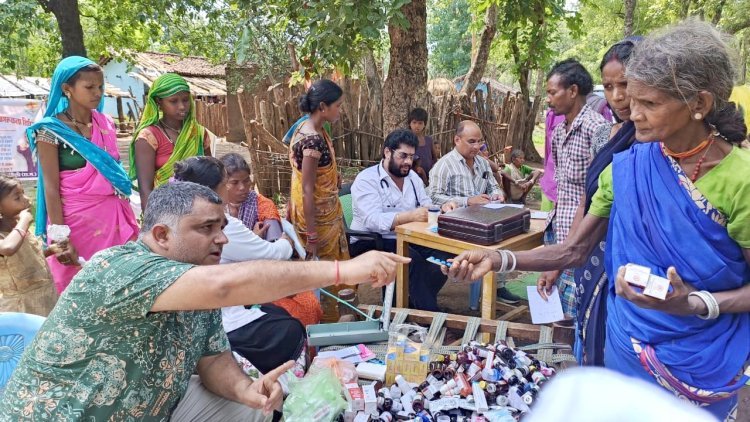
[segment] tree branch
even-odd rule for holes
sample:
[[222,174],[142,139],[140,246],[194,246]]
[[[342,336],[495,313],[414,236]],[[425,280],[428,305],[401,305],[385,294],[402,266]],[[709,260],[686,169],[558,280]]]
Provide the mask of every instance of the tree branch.
[[497,3],[493,1],[486,10],[483,29],[480,38],[479,45],[472,59],[471,66],[466,76],[460,93],[463,94],[462,101],[469,98],[476,88],[484,73],[489,55],[490,51],[490,47],[495,36],[497,28]]

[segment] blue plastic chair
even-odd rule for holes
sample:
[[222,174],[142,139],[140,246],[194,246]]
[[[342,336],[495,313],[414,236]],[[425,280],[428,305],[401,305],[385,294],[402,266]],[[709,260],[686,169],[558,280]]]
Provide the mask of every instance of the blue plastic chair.
[[0,396],[4,389],[22,355],[24,350],[31,342],[39,329],[46,319],[44,317],[32,314],[9,312],[0,312]]

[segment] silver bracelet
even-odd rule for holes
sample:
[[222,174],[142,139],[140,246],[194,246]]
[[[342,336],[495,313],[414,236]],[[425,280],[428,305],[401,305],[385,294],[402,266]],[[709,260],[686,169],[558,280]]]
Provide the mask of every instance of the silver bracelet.
[[500,268],[495,272],[499,273],[503,273],[506,270],[508,262],[508,258],[504,250],[496,250],[496,252],[500,255],[501,259],[501,264]]
[[706,320],[712,320],[718,318],[720,314],[720,311],[718,303],[713,295],[707,291],[704,290],[700,291],[696,291],[692,292],[687,296],[695,296],[699,298],[703,301],[707,308],[707,315],[695,315],[699,318]]
[[512,263],[511,267],[507,270],[507,272],[511,272],[515,270],[517,263],[517,259],[515,255],[512,251],[508,250],[507,251],[506,251],[508,254],[512,259]]

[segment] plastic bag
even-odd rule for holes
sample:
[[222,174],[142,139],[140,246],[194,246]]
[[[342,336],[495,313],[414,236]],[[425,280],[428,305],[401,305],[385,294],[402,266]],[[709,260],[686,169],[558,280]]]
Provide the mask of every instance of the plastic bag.
[[342,397],[342,386],[332,369],[328,368],[319,368],[318,372],[308,375],[301,379],[295,379],[295,377],[288,377],[290,382],[289,386],[290,392],[283,405],[284,421],[289,422],[303,422],[307,421],[326,422],[332,422],[346,409],[347,403]]
[[311,364],[308,374],[314,374],[324,369],[328,369],[332,370],[339,380],[342,385],[358,382],[358,377],[354,363],[331,357],[329,358],[324,358],[316,357]]

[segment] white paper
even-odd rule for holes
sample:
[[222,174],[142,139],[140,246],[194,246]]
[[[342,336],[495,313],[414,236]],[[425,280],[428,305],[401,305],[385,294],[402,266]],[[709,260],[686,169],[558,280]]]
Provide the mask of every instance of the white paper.
[[552,292],[548,294],[548,300],[546,301],[541,297],[537,290],[536,286],[527,286],[527,290],[529,305],[532,321],[535,324],[543,324],[555,322],[564,319],[559,293],[556,286],[552,287]]
[[531,214],[530,218],[533,219],[544,219],[546,220],[548,216],[548,212],[542,211],[531,211]]
[[495,203],[491,203],[493,202],[484,205],[485,208],[493,209],[510,208],[516,208],[520,209],[524,208],[524,204],[517,204]]
[[360,355],[360,352],[357,346],[351,346],[346,348],[334,351],[323,351],[318,353],[318,357],[323,358],[335,358],[349,362],[354,363],[359,363],[363,361]]

